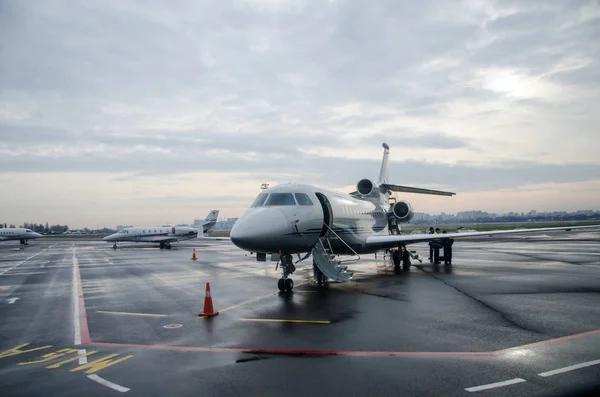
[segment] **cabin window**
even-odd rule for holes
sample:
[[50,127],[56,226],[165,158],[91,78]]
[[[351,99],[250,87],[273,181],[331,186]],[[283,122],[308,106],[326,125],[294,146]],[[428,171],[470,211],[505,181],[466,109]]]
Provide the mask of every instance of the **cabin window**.
[[302,205],[307,206],[311,206],[314,204],[313,203],[310,199],[307,194],[301,193],[295,193],[295,197],[298,204],[302,206]]
[[269,198],[265,204],[265,206],[295,206],[294,196],[290,193],[272,193]]
[[251,207],[258,207],[263,206],[268,196],[268,194],[264,193],[258,195]]

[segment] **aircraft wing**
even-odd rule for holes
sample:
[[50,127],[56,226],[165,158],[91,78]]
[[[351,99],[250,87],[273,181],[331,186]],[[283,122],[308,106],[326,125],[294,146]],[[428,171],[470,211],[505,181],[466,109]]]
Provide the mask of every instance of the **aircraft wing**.
[[459,233],[433,234],[407,234],[399,235],[369,236],[366,240],[366,246],[370,249],[381,249],[397,247],[403,245],[440,240],[449,238],[453,239],[473,237],[478,237],[500,235],[525,234],[530,233],[555,232],[566,231],[600,229],[600,225],[590,225],[588,226],[568,226],[547,228],[527,229],[522,229],[502,230],[483,232],[465,232]]
[[422,194],[434,195],[449,196],[453,196],[457,193],[436,190],[405,186],[397,185],[393,184],[389,184],[385,183],[380,185],[380,187],[394,192],[400,192]]

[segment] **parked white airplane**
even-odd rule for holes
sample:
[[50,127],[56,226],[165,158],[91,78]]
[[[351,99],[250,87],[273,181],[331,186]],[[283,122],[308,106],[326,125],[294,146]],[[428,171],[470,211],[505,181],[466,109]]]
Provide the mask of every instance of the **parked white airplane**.
[[[340,262],[334,259],[336,255],[356,255],[363,254],[414,243],[448,239],[483,236],[596,228],[600,225],[588,226],[509,230],[502,231],[450,233],[441,235],[423,234],[394,234],[394,223],[408,223],[414,215],[411,204],[407,201],[398,201],[390,205],[390,192],[399,192],[451,196],[456,193],[388,184],[388,166],[389,146],[383,143],[384,153],[378,182],[363,179],[358,182],[356,192],[345,194],[308,185],[292,184],[279,185],[263,191],[237,221],[230,232],[231,241],[240,248],[257,253],[257,260],[266,261],[266,254],[272,254],[272,260],[281,259],[282,277],[277,284],[280,290],[292,290],[293,282],[289,277],[295,270],[295,264],[306,259],[312,254],[314,264],[329,280],[349,282],[352,276]],[[292,254],[298,254],[298,260],[294,263]]]
[[41,234],[35,232],[30,229],[26,228],[0,228],[0,241],[16,240],[20,240],[20,245],[28,245],[28,240],[43,237]]
[[126,228],[118,232],[103,238],[104,241],[113,242],[113,248],[117,249],[117,242],[137,242],[158,243],[161,249],[171,249],[171,243],[174,242],[193,239],[199,237],[199,233],[206,234],[216,225],[219,210],[212,210],[208,215],[202,225],[202,231],[196,228],[175,226],[175,227],[156,226],[140,227],[134,227]]

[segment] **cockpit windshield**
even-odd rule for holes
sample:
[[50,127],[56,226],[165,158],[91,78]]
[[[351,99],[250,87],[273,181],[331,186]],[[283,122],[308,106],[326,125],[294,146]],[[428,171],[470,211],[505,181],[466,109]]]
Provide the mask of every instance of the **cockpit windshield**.
[[296,205],[293,195],[290,193],[272,193],[269,197],[264,206],[292,206]]
[[254,202],[251,206],[252,208],[257,207],[259,207],[263,205],[268,196],[268,194],[264,193],[258,195]]

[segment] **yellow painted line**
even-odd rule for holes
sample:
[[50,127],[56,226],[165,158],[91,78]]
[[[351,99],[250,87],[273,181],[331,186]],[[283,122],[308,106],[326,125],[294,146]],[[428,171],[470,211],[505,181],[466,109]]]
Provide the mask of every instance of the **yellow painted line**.
[[274,322],[295,323],[302,323],[323,324],[330,324],[331,322],[332,321],[324,320],[303,320],[281,319],[264,319],[244,318],[240,318],[240,320],[245,321],[267,322]]
[[96,311],[96,313],[112,314],[123,315],[145,316],[154,317],[166,317],[169,315],[162,314],[158,314],[138,313],[125,312],[105,311]]

